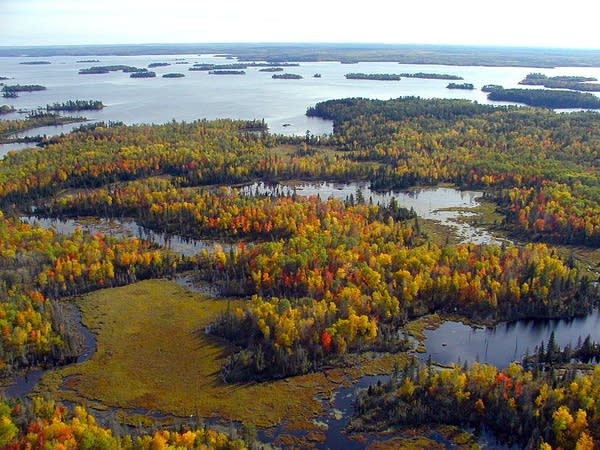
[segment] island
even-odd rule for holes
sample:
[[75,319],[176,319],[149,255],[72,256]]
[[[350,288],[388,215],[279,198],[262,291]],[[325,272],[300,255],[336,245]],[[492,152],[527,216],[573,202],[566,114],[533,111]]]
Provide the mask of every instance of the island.
[[488,85],[484,85],[481,89],[482,92],[491,92],[496,90],[503,89],[503,86],[494,84],[486,84]]
[[320,73],[316,73],[312,76],[315,78],[321,78],[321,74]]
[[117,71],[121,71],[125,73],[140,71],[141,69],[133,66],[123,65],[110,65],[106,66],[95,66],[88,68],[84,69],[80,69],[78,73],[81,74],[106,74],[110,72]]
[[281,74],[273,74],[271,78],[275,79],[296,80],[304,78],[302,76],[298,74],[288,73],[283,73]]
[[16,98],[19,92],[32,92],[37,91],[46,90],[46,87],[41,85],[22,85],[18,84],[16,85],[4,85],[2,88],[3,96],[6,98]]
[[191,67],[187,69],[190,71],[209,71],[214,69],[215,65],[213,64],[195,64]]
[[522,103],[531,106],[535,106],[549,108],[571,108],[594,109],[600,109],[600,98],[590,93],[585,93],[568,90],[530,89],[500,89],[492,90],[488,95],[488,100]]
[[448,89],[458,89],[469,90],[473,90],[474,88],[473,84],[469,83],[452,83],[454,82],[450,83],[445,87]]
[[245,64],[249,67],[297,67],[301,64],[297,63],[283,62],[252,62],[250,63],[242,63],[240,64]]
[[76,63],[97,63],[101,61],[97,59],[85,59],[83,60],[77,60]]
[[356,73],[349,73],[345,75],[345,79],[367,80],[386,81],[397,81],[401,80],[401,76],[397,74],[378,74]]
[[25,65],[47,65],[52,63],[49,61],[23,61],[25,62],[21,62],[18,64]]
[[150,63],[148,66],[148,68],[152,68],[169,66],[172,64],[165,62],[153,62],[155,63]]
[[404,73],[400,74],[401,77],[410,78],[430,79],[447,80],[463,80],[463,77],[458,76],[449,74],[427,73],[421,72],[416,73]]
[[247,73],[243,70],[212,70],[208,72],[208,73],[212,75],[244,75]]
[[130,74],[130,78],[154,78],[156,77],[156,73],[152,71],[144,70],[140,70]]
[[181,73],[169,73],[161,75],[163,76],[161,77],[165,78],[180,78],[185,77],[185,74]]
[[263,68],[259,69],[259,72],[282,72],[285,70],[281,67],[265,67],[267,68]]
[[531,73],[526,76],[526,78],[520,81],[519,84],[526,85],[543,86],[547,88],[560,89],[567,89],[588,92],[600,92],[600,83],[591,83],[589,82],[598,81],[595,77],[573,76],[555,76],[549,77],[541,73]]
[[73,111],[100,110],[104,108],[104,106],[102,102],[98,100],[71,100],[61,103],[55,103],[46,105],[45,110],[48,111]]
[[12,113],[16,111],[15,108],[11,105],[0,105],[0,115],[2,115]]

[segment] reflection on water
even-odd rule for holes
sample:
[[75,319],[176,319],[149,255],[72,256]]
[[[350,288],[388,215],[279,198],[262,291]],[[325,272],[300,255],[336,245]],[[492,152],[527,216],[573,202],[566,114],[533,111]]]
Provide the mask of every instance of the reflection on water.
[[359,191],[366,201],[375,204],[387,205],[394,198],[400,206],[413,210],[422,218],[432,220],[451,228],[460,239],[464,242],[502,244],[501,240],[482,228],[475,227],[461,220],[473,214],[465,209],[476,208],[483,193],[478,191],[462,191],[454,188],[446,187],[412,189],[407,191],[391,191],[383,193],[370,190],[369,182],[335,183],[324,182],[308,183],[293,183],[270,184],[262,182],[258,182],[241,188],[240,193],[247,195],[286,195],[319,196],[323,199],[332,198],[347,200],[352,196],[356,199]]
[[190,239],[180,236],[163,233],[157,233],[138,224],[132,219],[119,219],[91,218],[74,220],[68,219],[39,218],[34,216],[22,216],[22,220],[33,225],[37,223],[44,228],[54,228],[59,234],[70,234],[78,228],[90,233],[102,233],[106,235],[121,238],[127,238],[136,237],[152,243],[184,256],[192,256],[200,254],[203,250],[212,251],[217,243],[226,251],[229,251],[233,246],[232,244],[211,240],[204,240]]
[[426,360],[430,354],[434,361],[444,364],[456,362],[465,363],[471,363],[475,361],[485,362],[501,367],[505,367],[512,361],[520,361],[526,352],[533,353],[535,347],[539,346],[541,342],[547,343],[551,333],[555,333],[556,342],[561,346],[575,345],[589,335],[597,342],[600,341],[600,310],[595,310],[587,316],[570,319],[540,320],[521,320],[499,324],[495,327],[479,328],[474,328],[459,322],[449,321],[442,323],[438,329],[425,331],[427,353],[422,355],[422,359]]

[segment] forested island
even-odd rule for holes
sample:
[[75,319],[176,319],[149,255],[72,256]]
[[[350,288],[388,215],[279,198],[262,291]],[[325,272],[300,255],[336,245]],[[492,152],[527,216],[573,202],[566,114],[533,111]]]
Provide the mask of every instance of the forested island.
[[456,89],[471,90],[475,89],[472,83],[455,83],[451,82],[445,87],[448,89]]
[[52,63],[49,61],[23,61],[25,62],[21,62],[18,64],[25,65],[48,65]]
[[345,75],[345,79],[369,80],[386,81],[397,81],[401,80],[401,76],[396,74],[378,74],[356,73],[349,73]]
[[263,68],[259,69],[259,72],[282,72],[285,70],[281,67],[265,67],[267,68]]
[[484,85],[481,89],[482,92],[488,92],[488,93],[496,90],[503,89],[503,86],[494,84],[486,84],[488,85]]
[[115,71],[121,71],[125,73],[130,73],[142,70],[134,66],[122,65],[109,65],[107,66],[96,66],[85,69],[80,69],[78,73],[81,74],[106,74]]
[[48,111],[75,111],[96,110],[100,110],[104,108],[104,106],[102,102],[98,100],[70,100],[65,102],[59,103],[55,103],[46,105],[45,110]]
[[303,79],[302,75],[290,73],[283,73],[281,74],[273,74],[272,77],[274,79],[281,79],[294,80]]
[[77,60],[76,63],[97,63],[101,61],[97,59],[85,59],[83,60]]
[[416,72],[418,73],[402,73],[398,76],[409,78],[431,79],[448,80],[463,80],[463,77],[448,74],[430,73]]
[[212,70],[208,72],[208,73],[212,75],[244,75],[247,73],[243,70]]
[[153,78],[157,77],[155,72],[144,69],[145,70],[140,70],[132,73],[130,74],[130,78]]
[[496,101],[506,101],[522,103],[531,106],[551,108],[572,108],[595,109],[600,109],[600,98],[590,93],[584,93],[567,90],[527,89],[492,89],[488,95],[488,99]]
[[[56,368],[45,373],[39,384],[50,401],[0,403],[3,424],[2,445],[85,443],[90,448],[144,448],[209,446],[241,448],[256,437],[256,427],[305,431],[292,445],[306,448],[311,438],[326,439],[324,427],[315,423],[331,415],[320,398],[337,397],[342,387],[368,374],[391,375],[359,396],[349,433],[358,439],[388,439],[378,430],[399,431],[416,425],[464,427],[476,433],[484,427],[503,443],[535,448],[594,448],[600,434],[595,407],[600,401],[600,370],[578,365],[552,366],[564,350],[538,351],[541,363],[500,368],[477,363],[445,369],[413,358],[416,321],[449,316],[479,324],[530,318],[570,318],[591,312],[600,302],[596,278],[590,278],[592,259],[580,263],[569,243],[591,250],[600,248],[600,178],[596,162],[600,130],[600,115],[591,111],[562,114],[539,108],[485,105],[463,100],[406,98],[389,100],[345,99],[317,103],[306,115],[335,121],[332,136],[271,136],[264,121],[203,120],[155,125],[91,124],[54,141],[45,148],[10,153],[0,161],[0,327],[0,357],[4,376],[43,366]],[[292,186],[299,180],[368,183],[373,192],[441,185],[484,190],[498,222],[494,227],[517,243],[458,243],[393,199],[381,205],[357,191],[344,199],[299,195]],[[41,219],[132,221],[134,228],[215,243],[184,255],[166,244],[125,233],[88,232],[77,226],[66,232],[21,218],[34,213]],[[125,413],[114,405],[137,413],[124,419],[137,424],[147,411],[166,411],[191,420],[216,416],[244,425],[226,435],[195,423],[173,425],[173,431],[149,431],[141,424],[133,437],[115,425]],[[69,366],[78,355],[75,335],[70,330],[63,304],[76,304],[98,343],[89,360]],[[51,401],[88,402],[111,414],[112,433],[95,423],[79,405],[71,414]],[[209,282],[214,297],[193,292],[166,278],[183,276],[195,287]],[[243,187],[258,182],[286,183],[293,188],[264,193]]]
[[0,115],[7,114],[15,112],[15,108],[11,105],[0,105]]
[[546,75],[539,73],[531,73],[518,83],[522,85],[540,85],[547,88],[560,89],[568,89],[582,91],[596,92],[600,91],[600,83],[589,83],[594,81],[598,81],[596,78],[579,76],[559,76],[547,77]]
[[164,67],[169,66],[172,64],[165,62],[155,62],[149,64],[148,67],[149,68]]
[[3,97],[9,98],[13,98],[17,97],[19,92],[32,92],[46,90],[46,87],[41,85],[22,85],[18,84],[16,85],[4,85],[2,88]]
[[169,73],[161,75],[163,76],[161,77],[165,78],[181,78],[185,77],[185,74],[181,73]]

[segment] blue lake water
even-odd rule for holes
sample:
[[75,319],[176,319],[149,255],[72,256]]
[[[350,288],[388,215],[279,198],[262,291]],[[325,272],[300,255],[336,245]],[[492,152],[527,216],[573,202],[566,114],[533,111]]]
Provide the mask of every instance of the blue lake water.
[[[304,134],[308,129],[313,134],[318,135],[331,132],[332,122],[305,116],[306,109],[318,102],[330,99],[349,97],[362,97],[384,99],[406,96],[462,98],[484,103],[491,103],[480,89],[484,84],[499,84],[505,87],[517,87],[519,81],[531,72],[540,71],[548,75],[570,74],[600,77],[600,68],[571,68],[537,69],[522,67],[499,67],[420,65],[409,65],[390,62],[362,63],[348,65],[337,62],[306,62],[297,67],[286,67],[285,72],[301,74],[304,78],[300,80],[274,80],[269,72],[260,72],[258,67],[248,67],[245,75],[211,75],[206,72],[191,72],[187,70],[195,63],[225,64],[235,62],[210,55],[145,55],[141,56],[114,56],[98,57],[99,63],[76,63],[82,57],[60,56],[44,58],[52,63],[47,65],[20,65],[26,58],[12,57],[0,57],[0,76],[10,77],[6,84],[40,84],[46,86],[48,90],[22,94],[16,99],[1,99],[0,103],[11,105],[18,109],[31,109],[51,103],[77,99],[99,99],[107,106],[102,111],[88,111],[80,113],[93,120],[120,121],[127,123],[163,123],[174,119],[188,121],[205,118],[265,119],[273,133]],[[397,81],[347,80],[344,75],[351,72],[380,73],[410,73],[421,72],[444,73],[462,76],[465,82],[474,84],[475,90],[450,90],[445,87],[449,81],[407,78]],[[170,66],[153,68],[158,77],[147,79],[131,79],[127,73],[113,72],[108,74],[78,75],[79,69],[99,65],[120,64],[146,68],[151,62],[169,62]],[[32,130],[26,134],[55,134],[68,131],[73,124],[57,129]],[[161,76],[170,72],[185,73],[185,78],[166,79]],[[3,115],[2,119],[19,117],[18,113]],[[11,147],[1,146],[0,157]],[[313,78],[314,73],[320,73],[322,78]]]

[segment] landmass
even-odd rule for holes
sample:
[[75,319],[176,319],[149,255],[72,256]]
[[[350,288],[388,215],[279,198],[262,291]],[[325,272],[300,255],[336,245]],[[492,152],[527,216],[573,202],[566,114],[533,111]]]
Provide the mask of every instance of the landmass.
[[21,56],[26,55],[36,57],[63,55],[92,55],[96,56],[121,55],[150,55],[197,54],[224,54],[246,61],[289,61],[304,62],[312,61],[381,62],[390,61],[405,64],[426,64],[513,67],[538,67],[542,68],[563,67],[600,67],[600,51],[591,49],[550,49],[472,46],[368,44],[269,44],[249,43],[247,44],[150,44],[113,46],[109,45],[26,47],[7,47],[0,49],[0,56]]
[[568,89],[580,91],[595,92],[600,91],[600,83],[589,83],[593,81],[598,81],[595,77],[572,76],[558,76],[548,77],[540,73],[531,73],[518,83],[522,85],[540,85],[547,88],[560,89]]
[[208,73],[212,75],[244,75],[247,73],[243,70],[212,70],[208,72]]
[[47,65],[52,63],[49,61],[23,61],[25,62],[21,62],[18,64],[25,65]]
[[531,106],[536,106],[550,108],[571,108],[600,109],[600,98],[590,93],[584,93],[566,90],[528,89],[492,89],[488,95],[488,99],[496,101],[507,101],[521,103]]
[[70,101],[59,103],[55,103],[46,105],[45,110],[48,111],[75,111],[96,110],[100,110],[104,108],[104,106],[102,102],[98,100],[68,100]]
[[455,83],[451,82],[445,87],[448,89],[456,89],[471,90],[475,89],[472,83]]
[[356,73],[349,73],[345,75],[345,79],[369,80],[386,81],[397,81],[401,80],[401,76],[397,74],[378,74]]
[[302,76],[298,74],[288,73],[283,73],[281,74],[273,74],[272,77],[274,79],[293,79],[295,80],[304,78]]
[[130,78],[154,78],[156,77],[156,73],[152,71],[149,71],[146,69],[142,70],[141,70],[130,73]]
[[410,78],[433,79],[450,80],[463,80],[463,78],[459,76],[447,74],[433,73],[428,73],[418,72],[416,73],[403,73],[399,74],[401,77]]

